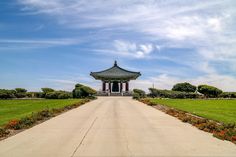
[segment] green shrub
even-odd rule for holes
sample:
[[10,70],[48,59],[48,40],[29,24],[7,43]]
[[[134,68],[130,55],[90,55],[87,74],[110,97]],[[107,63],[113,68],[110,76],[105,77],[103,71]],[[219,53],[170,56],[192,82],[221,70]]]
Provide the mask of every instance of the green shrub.
[[46,109],[44,110],[43,110],[39,112],[38,111],[38,116],[40,116],[44,118],[48,118],[52,116],[52,112],[51,114],[50,110]]
[[72,98],[72,93],[64,91],[56,91],[52,92],[46,93],[45,98],[48,99],[67,99]]
[[31,126],[35,123],[37,119],[33,118],[35,117],[33,116],[29,117],[25,117],[21,119],[20,118],[20,122],[21,128],[27,128]]
[[16,93],[15,96],[17,98],[22,98],[26,97],[26,93]]
[[43,92],[44,93],[54,92],[55,90],[51,88],[41,88],[41,89]]
[[28,91],[26,89],[22,88],[15,88],[16,93],[26,93]]
[[46,88],[41,88],[42,92],[43,92],[42,97],[42,98],[46,98],[45,97],[47,93],[51,93],[55,91],[54,89],[45,87]]
[[15,92],[16,94],[15,90],[12,90],[0,89],[0,99],[4,99],[15,98]]
[[3,137],[7,136],[10,132],[10,131],[4,128],[0,128],[0,138]]
[[140,95],[138,93],[134,92],[132,96],[133,96],[133,99],[138,99],[136,100],[140,99]]
[[85,86],[81,84],[77,84],[76,83],[75,88],[73,91],[73,97],[76,98],[81,98],[93,96],[97,93],[96,90],[93,89],[87,86]]
[[133,92],[133,98],[136,99],[145,98],[146,96],[146,95],[145,91],[144,91],[140,89],[134,89]]
[[72,93],[68,92],[62,92],[58,95],[58,99],[66,99],[73,98]]
[[174,91],[189,92],[195,92],[197,88],[195,88],[197,87],[189,83],[185,82],[183,83],[177,83],[177,84],[173,86],[172,90]]
[[58,92],[48,92],[50,93],[46,93],[45,98],[48,99],[58,99],[58,97],[60,93]]
[[16,93],[15,91],[15,97],[18,98],[22,98],[26,97],[26,94],[27,90],[23,88],[15,88]]
[[220,94],[219,97],[224,98],[236,98],[236,92],[224,92]]
[[223,91],[215,87],[207,85],[199,85],[198,88],[198,92],[203,94],[207,97],[211,98],[215,98],[219,96],[222,92]]
[[26,95],[28,98],[42,98],[43,96],[43,92],[27,92]]
[[186,92],[175,91],[167,90],[162,90],[153,88],[149,88],[150,93],[149,96],[153,97],[168,98],[176,98],[180,99],[189,98],[197,98],[200,96],[196,93]]

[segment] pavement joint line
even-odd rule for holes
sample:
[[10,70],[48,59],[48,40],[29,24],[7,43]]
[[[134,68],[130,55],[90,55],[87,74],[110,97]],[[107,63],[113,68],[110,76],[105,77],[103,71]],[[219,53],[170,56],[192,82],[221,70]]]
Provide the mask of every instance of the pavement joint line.
[[85,138],[93,126],[96,121],[98,117],[96,117],[92,123],[89,128],[86,132],[81,141],[72,154],[71,157],[73,157],[78,149],[82,144]]

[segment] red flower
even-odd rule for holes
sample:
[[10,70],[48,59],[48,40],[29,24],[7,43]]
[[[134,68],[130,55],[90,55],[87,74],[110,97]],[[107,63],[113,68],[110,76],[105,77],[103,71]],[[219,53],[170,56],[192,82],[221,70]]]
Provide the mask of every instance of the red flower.
[[19,124],[19,120],[13,120],[9,121],[9,122],[6,126],[6,128],[11,129],[15,127],[15,126]]
[[232,136],[231,140],[234,141],[236,141],[236,135],[234,136]]

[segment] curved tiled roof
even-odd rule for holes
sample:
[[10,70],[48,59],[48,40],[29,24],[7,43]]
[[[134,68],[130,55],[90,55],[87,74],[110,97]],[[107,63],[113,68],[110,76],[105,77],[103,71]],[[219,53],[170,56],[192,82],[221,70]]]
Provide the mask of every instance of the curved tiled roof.
[[114,66],[108,69],[98,72],[92,72],[89,74],[95,78],[95,79],[100,80],[133,80],[142,75],[141,74],[140,72],[135,72],[126,70],[118,66],[116,61],[115,60]]

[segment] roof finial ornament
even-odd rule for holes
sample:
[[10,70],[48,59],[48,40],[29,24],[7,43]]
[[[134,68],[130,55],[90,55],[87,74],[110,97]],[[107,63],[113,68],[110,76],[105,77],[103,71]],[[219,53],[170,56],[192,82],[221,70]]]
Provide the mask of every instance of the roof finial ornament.
[[117,66],[117,61],[115,59],[114,66]]

